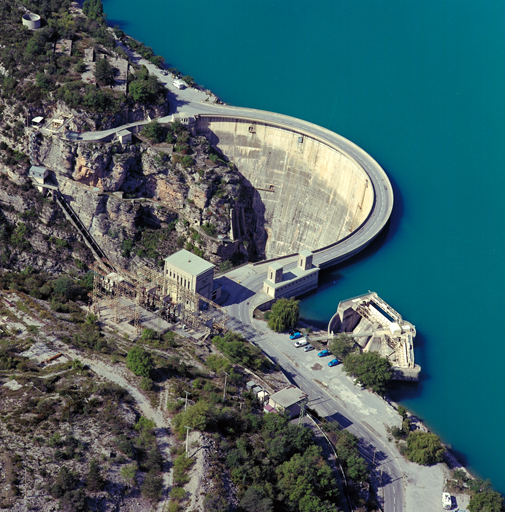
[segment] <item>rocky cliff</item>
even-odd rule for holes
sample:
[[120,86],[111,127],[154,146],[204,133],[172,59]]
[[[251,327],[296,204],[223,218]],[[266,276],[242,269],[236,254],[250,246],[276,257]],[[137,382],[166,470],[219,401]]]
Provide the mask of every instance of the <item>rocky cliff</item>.
[[[142,138],[124,146],[117,142],[105,143],[68,142],[59,137],[33,133],[29,147],[27,143],[19,147],[31,153],[35,163],[51,170],[47,181],[58,189],[102,249],[113,262],[128,267],[132,258],[148,257],[160,265],[164,257],[183,247],[217,264],[232,259],[234,263],[263,256],[264,243],[252,205],[253,198],[242,184],[242,178],[235,166],[213,150],[204,137],[192,137],[186,129],[181,128],[174,144],[152,144]],[[20,193],[21,187],[29,188],[26,176],[27,165],[10,167],[4,164],[0,170],[18,181],[17,192],[6,193],[8,181],[1,181],[0,208],[4,211],[11,235],[19,224],[19,217],[34,208],[37,213],[31,219],[32,224],[30,241],[32,248],[31,266],[46,267],[34,254],[50,254],[52,248],[39,237],[53,236],[66,241],[69,249],[78,238],[77,233],[66,226],[64,233],[58,231],[54,219],[64,222],[55,204],[32,189],[30,199]],[[81,248],[69,258],[90,261],[90,253]],[[55,270],[60,267],[51,259],[50,269]],[[22,256],[19,250],[16,261]],[[38,233],[36,242],[33,233]]]

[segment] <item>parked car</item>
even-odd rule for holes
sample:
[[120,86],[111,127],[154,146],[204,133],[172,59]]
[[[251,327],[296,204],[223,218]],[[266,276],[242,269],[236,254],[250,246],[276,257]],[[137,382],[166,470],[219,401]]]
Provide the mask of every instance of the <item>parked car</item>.
[[326,349],[323,350],[318,353],[319,358],[320,357],[324,357],[330,355],[330,351]]
[[307,352],[314,350],[314,347],[312,345],[308,345],[304,347],[304,351]]
[[301,347],[302,347],[308,344],[307,340],[303,339],[296,341],[294,345],[296,348]]
[[299,332],[295,332],[289,336],[291,340],[295,340],[303,337],[303,334]]
[[335,358],[336,359],[331,360],[328,364],[328,366],[332,367],[337,365],[341,363],[340,362],[339,360]]

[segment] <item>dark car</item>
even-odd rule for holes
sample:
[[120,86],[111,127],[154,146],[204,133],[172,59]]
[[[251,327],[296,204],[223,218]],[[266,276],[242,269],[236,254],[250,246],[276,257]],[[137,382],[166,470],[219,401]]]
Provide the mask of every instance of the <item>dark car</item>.
[[335,358],[336,359],[331,360],[328,364],[328,366],[332,367],[337,365],[341,363],[340,362],[339,360]]
[[330,351],[326,349],[323,350],[318,353],[319,358],[320,357],[324,357],[330,355]]

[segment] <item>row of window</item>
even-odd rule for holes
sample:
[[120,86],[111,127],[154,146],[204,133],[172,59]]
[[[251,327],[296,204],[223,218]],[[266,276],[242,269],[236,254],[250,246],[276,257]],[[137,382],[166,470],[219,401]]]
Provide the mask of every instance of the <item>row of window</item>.
[[185,277],[181,276],[174,271],[173,273],[171,269],[170,270],[166,272],[169,274],[169,277],[174,279],[178,282],[177,283],[184,287],[188,289],[191,289],[191,281],[186,279]]

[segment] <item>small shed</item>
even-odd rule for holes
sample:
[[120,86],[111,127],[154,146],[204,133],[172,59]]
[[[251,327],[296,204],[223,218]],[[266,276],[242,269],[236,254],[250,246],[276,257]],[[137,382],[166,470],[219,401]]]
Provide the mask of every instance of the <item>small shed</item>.
[[251,380],[246,383],[246,387],[249,392],[252,388],[253,388],[257,386],[257,383],[255,381]]
[[45,178],[48,176],[49,172],[46,167],[32,165],[30,168],[29,173],[29,177],[35,180],[37,183],[44,184]]
[[35,126],[40,126],[43,124],[44,118],[45,117],[39,116],[38,116],[32,119],[32,125]]
[[302,403],[308,400],[308,395],[295,386],[292,385],[270,396],[268,404],[276,409],[280,414],[288,413],[291,418],[298,416],[300,412]]
[[251,390],[251,392],[258,396],[258,394],[264,389],[260,386],[254,386]]
[[117,133],[118,138],[120,143],[123,144],[131,143],[132,141],[132,133],[129,131],[125,129],[118,132]]

